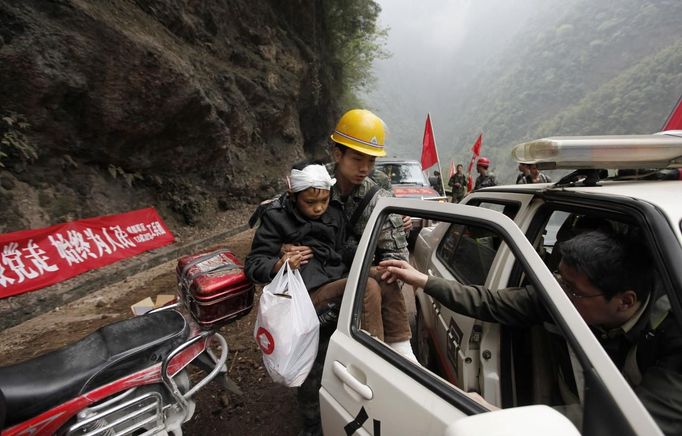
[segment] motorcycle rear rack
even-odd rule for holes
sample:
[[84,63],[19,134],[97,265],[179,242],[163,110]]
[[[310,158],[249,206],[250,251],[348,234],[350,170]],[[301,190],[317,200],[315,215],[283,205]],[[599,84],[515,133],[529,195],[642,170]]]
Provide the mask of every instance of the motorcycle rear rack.
[[[182,423],[191,417],[188,416],[189,408],[189,403],[195,393],[214,379],[220,372],[224,372],[225,363],[228,355],[228,346],[226,340],[219,333],[212,331],[204,331],[199,335],[194,337],[179,346],[174,350],[164,359],[161,369],[161,374],[163,383],[182,409],[183,415]],[[221,347],[221,352],[220,357],[216,358],[207,345],[205,350],[215,364],[212,370],[201,380],[185,393],[182,393],[173,379],[168,373],[168,367],[172,359],[177,355],[197,342],[208,337],[209,339],[216,339]]]
[[[133,388],[115,398],[88,410],[93,413],[83,420],[71,426],[66,433],[67,436],[93,436],[97,435],[108,436],[120,436],[129,435],[153,423],[154,427],[139,435],[153,435],[165,429],[163,410],[163,399],[159,392],[149,392],[109,408],[104,408],[130,395],[137,388]],[[109,423],[106,418],[118,412],[133,408],[135,409]],[[120,430],[114,428],[120,425],[140,417],[140,420]]]

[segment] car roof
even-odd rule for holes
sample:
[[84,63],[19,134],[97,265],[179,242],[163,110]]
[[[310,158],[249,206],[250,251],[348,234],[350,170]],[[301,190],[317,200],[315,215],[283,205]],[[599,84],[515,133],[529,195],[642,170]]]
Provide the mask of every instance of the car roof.
[[512,156],[518,163],[536,164],[542,169],[586,169],[675,168],[682,167],[682,131],[667,131],[651,135],[617,135],[552,137],[539,139],[516,145],[512,150]]
[[599,182],[598,186],[568,186],[556,187],[551,183],[507,185],[499,185],[494,187],[481,189],[475,192],[517,192],[530,193],[536,195],[546,191],[561,192],[560,191],[632,198],[653,204],[665,213],[672,221],[679,224],[682,219],[682,181],[671,180],[667,181],[653,180],[636,180],[632,181],[614,180],[605,180]]

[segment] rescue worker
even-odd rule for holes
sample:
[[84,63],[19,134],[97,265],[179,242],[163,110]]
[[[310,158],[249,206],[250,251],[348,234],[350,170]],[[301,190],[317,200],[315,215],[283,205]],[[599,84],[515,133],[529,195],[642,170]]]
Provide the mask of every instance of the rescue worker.
[[478,158],[477,165],[477,171],[479,175],[476,180],[475,183],[474,191],[482,188],[496,186],[497,184],[495,176],[489,172],[490,160],[486,157],[482,156]]
[[[562,243],[559,249],[562,257],[555,277],[577,310],[622,374],[664,433],[674,435],[682,434],[682,332],[672,310],[668,296],[654,293],[654,268],[649,250],[636,238],[601,229],[582,233]],[[453,311],[482,320],[512,326],[525,326],[554,322],[541,296],[532,286],[491,291],[483,286],[470,286],[421,273],[405,261],[384,261],[379,264],[383,271],[383,278],[389,281],[400,279],[418,288]],[[563,362],[571,360],[567,355],[562,358]],[[569,380],[563,380],[565,387]]]
[[456,168],[456,173],[451,176],[448,183],[452,190],[452,203],[458,203],[462,200],[466,193],[466,183],[467,185],[466,177],[463,173],[463,164],[458,164]]
[[529,165],[525,163],[519,163],[518,165],[518,169],[520,173],[517,176],[515,184],[522,184],[527,183],[527,177],[529,177],[530,173]]
[[552,181],[550,177],[541,172],[538,167],[534,164],[528,165],[529,174],[521,181],[516,183],[526,184],[529,183],[549,183]]
[[[326,168],[337,181],[331,190],[330,204],[341,208],[348,222],[348,236],[344,252],[352,256],[379,197],[392,196],[391,192],[385,190],[369,177],[373,173],[376,157],[386,156],[385,145],[386,128],[383,121],[372,112],[362,109],[354,109],[344,113],[331,136],[333,161]],[[385,343],[402,355],[416,363],[410,343],[411,334],[405,303],[399,287],[394,283],[380,282]],[[298,392],[299,407],[303,416],[304,427],[300,435],[321,435],[319,403],[319,391],[329,337],[321,337],[317,358],[310,373]],[[405,230],[411,223],[410,218],[392,214],[387,219],[378,238],[375,256],[377,262],[389,259],[408,260],[407,240]],[[304,262],[314,255],[308,246],[283,245],[282,251],[291,255],[300,254]],[[369,275],[378,280],[381,274],[374,266]],[[352,259],[344,259],[349,265]]]
[[430,182],[432,188],[440,195],[444,195],[443,188],[442,178],[440,172],[438,171],[434,171],[434,176],[429,178],[429,182]]

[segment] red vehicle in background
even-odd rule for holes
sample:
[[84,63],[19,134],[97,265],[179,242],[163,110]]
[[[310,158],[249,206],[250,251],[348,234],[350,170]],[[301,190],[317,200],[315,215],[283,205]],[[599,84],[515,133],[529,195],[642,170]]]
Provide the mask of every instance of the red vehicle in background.
[[[420,163],[415,160],[381,158],[376,161],[375,168],[388,176],[393,194],[398,198],[406,198],[428,200],[445,201],[446,197],[441,196],[431,185],[424,173]],[[424,227],[424,223],[422,219],[413,217],[412,220],[413,227],[408,238],[411,247],[413,246],[420,231]]]

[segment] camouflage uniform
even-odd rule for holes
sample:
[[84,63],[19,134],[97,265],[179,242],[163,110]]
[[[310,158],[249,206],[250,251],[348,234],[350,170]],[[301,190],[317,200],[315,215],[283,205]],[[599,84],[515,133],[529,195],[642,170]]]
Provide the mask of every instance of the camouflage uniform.
[[476,180],[474,190],[477,190],[481,188],[496,186],[497,184],[494,174],[490,173],[486,175],[479,175]]
[[[402,216],[392,213],[385,222],[377,244],[377,261],[388,259],[408,260],[407,239],[403,227]],[[355,210],[366,194],[376,183],[368,177],[359,185],[344,199],[336,185],[332,186],[330,202],[337,202],[348,220],[353,216]],[[393,197],[392,193],[381,188],[369,202],[352,229],[348,229],[349,235],[346,245],[349,246],[358,242],[380,197]],[[327,169],[333,177],[335,173],[335,164],[327,164]]]
[[[448,184],[452,189],[452,202],[457,203],[461,201],[465,195],[467,182],[465,174],[454,173],[449,179]],[[459,188],[455,188],[454,185],[459,183]]]
[[376,182],[381,188],[391,192],[392,188],[390,179],[387,174],[380,170],[375,169],[369,176],[372,180]]

